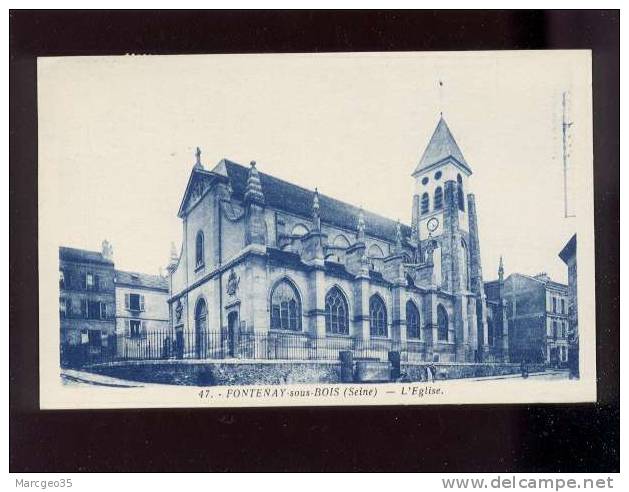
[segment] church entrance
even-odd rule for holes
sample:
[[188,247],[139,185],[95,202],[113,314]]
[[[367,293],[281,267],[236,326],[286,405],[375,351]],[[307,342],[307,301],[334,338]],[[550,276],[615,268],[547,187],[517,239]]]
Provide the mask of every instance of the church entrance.
[[238,313],[235,311],[231,311],[228,315],[227,347],[228,353],[228,357],[237,357],[237,350],[239,334],[238,331]]
[[557,367],[559,363],[558,348],[553,346],[550,350],[550,365],[554,367]]
[[195,354],[196,358],[203,358],[207,357],[207,340],[208,336],[207,329],[207,314],[208,316],[206,301],[201,297],[197,302],[195,309]]

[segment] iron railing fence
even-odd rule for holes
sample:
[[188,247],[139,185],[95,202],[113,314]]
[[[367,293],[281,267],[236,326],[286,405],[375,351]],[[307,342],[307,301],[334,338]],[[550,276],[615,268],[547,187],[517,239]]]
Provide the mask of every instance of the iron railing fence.
[[420,341],[408,341],[404,345],[400,341],[387,338],[374,338],[366,339],[335,335],[323,337],[314,337],[307,334],[297,333],[271,332],[264,334],[246,332],[233,335],[227,332],[193,331],[152,331],[135,336],[116,334],[101,338],[100,344],[92,342],[79,345],[64,344],[61,348],[62,364],[70,366],[76,366],[117,361],[183,359],[303,360],[338,360],[340,351],[351,351],[354,359],[370,359],[387,361],[391,351],[399,352],[401,361],[421,361],[424,353],[424,343]]

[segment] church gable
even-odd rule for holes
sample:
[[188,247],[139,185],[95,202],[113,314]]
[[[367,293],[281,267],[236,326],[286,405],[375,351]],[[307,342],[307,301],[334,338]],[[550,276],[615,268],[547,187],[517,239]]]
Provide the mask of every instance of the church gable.
[[208,171],[201,169],[193,169],[188,182],[180,207],[178,214],[180,218],[186,215],[193,206],[195,206],[210,188],[212,184],[216,179],[216,175]]

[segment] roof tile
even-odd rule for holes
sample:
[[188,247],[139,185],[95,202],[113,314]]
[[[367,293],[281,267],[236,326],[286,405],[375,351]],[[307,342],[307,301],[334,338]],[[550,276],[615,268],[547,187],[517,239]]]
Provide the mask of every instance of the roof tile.
[[471,170],[465,159],[448,126],[443,117],[441,117],[433,134],[413,174],[420,172],[429,167],[450,157],[454,159],[471,173]]
[[112,265],[114,261],[104,258],[101,252],[92,251],[75,248],[61,246],[59,249],[59,259],[64,261],[85,262],[100,263]]
[[[298,215],[307,218],[311,218],[314,191],[309,190],[267,174],[260,172],[260,179],[267,206]],[[356,231],[359,211],[358,207],[319,193],[319,198],[321,219],[324,223],[347,229]],[[365,220],[365,234],[391,242],[395,242],[396,232],[396,221],[389,219],[368,211],[363,211]],[[230,179],[234,198],[241,200],[243,199],[249,172],[248,168],[237,163],[224,159],[222,162]],[[402,225],[402,235],[409,238],[411,230],[409,226]]]
[[167,279],[157,275],[116,270],[115,273],[115,280],[116,284],[120,284],[154,289],[167,290],[169,288]]

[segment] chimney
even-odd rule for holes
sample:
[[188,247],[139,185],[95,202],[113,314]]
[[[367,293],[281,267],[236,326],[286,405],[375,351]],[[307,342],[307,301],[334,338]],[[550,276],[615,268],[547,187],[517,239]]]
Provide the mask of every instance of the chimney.
[[102,255],[105,259],[113,262],[113,248],[111,244],[110,244],[108,240],[104,239],[102,242]]
[[178,259],[179,255],[178,253],[174,242],[171,242],[170,253],[170,260],[176,262]]
[[175,271],[178,263],[179,258],[179,254],[178,253],[174,242],[171,242],[170,255],[170,259],[168,264],[166,268],[168,273],[171,274]]

